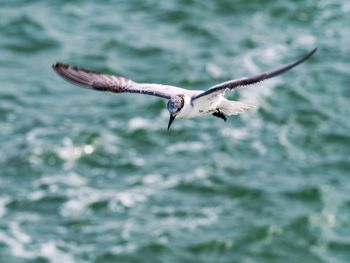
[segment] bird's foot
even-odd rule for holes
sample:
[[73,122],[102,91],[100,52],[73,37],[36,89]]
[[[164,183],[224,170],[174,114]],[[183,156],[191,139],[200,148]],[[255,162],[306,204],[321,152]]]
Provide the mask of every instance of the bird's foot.
[[226,116],[219,110],[218,110],[212,114],[213,116],[223,119],[226,123],[227,119]]

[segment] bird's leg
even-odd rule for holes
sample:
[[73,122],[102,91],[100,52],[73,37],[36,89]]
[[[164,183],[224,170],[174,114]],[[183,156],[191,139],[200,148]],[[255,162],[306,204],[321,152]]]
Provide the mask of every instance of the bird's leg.
[[226,116],[218,109],[217,110],[217,111],[212,114],[213,116],[223,119],[226,123],[227,119]]

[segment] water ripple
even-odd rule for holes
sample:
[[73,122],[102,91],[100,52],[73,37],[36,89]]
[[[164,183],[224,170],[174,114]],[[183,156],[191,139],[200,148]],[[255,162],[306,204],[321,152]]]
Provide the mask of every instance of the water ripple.
[[[307,1],[296,3],[279,0],[265,2],[263,10],[259,1],[152,1],[123,1],[115,2],[18,0],[1,2],[0,17],[0,81],[0,145],[0,248],[1,262],[153,262],[283,262],[301,259],[305,262],[346,262],[349,257],[350,231],[348,220],[350,214],[349,181],[349,71],[349,3],[339,0]],[[49,66],[57,60],[98,70],[125,76],[140,82],[166,83],[193,89],[204,89],[222,81],[256,74],[293,60],[315,46],[319,47],[318,53],[304,64],[277,78],[227,93],[229,98],[255,103],[258,109],[228,119],[226,123],[211,116],[188,120],[178,120],[170,131],[166,131],[168,116],[165,100],[147,96],[100,93],[75,87],[57,77]]]
[[8,50],[14,52],[31,54],[37,52],[41,52],[58,46],[58,42],[53,38],[47,34],[47,32],[43,26],[37,21],[32,17],[26,15],[22,15],[15,18],[9,21],[5,24],[3,26],[5,29],[4,33],[8,39],[4,42],[3,47]]

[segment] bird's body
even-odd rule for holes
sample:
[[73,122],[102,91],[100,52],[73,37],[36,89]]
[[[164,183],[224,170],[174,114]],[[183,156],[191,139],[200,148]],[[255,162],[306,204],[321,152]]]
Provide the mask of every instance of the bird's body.
[[167,107],[170,114],[168,129],[175,118],[192,118],[204,115],[211,114],[226,121],[226,116],[235,115],[253,107],[253,104],[237,101],[227,100],[224,96],[227,89],[231,90],[238,87],[253,84],[273,77],[283,73],[289,70],[303,62],[315,53],[317,49],[314,49],[301,59],[295,62],[279,68],[275,70],[252,77],[227,81],[214,86],[207,90],[188,90],[174,86],[159,84],[138,83],[125,78],[93,71],[82,68],[75,67],[60,63],[53,64],[54,70],[61,76],[74,84],[102,91],[108,91],[116,93],[137,93],[161,97],[169,100]]
[[[220,112],[228,116],[235,115],[244,111],[244,110],[254,108],[254,104],[230,100],[226,99],[223,94],[221,95],[217,95],[211,98],[208,98],[191,102],[192,96],[186,95],[184,97],[184,105],[182,109],[178,112],[177,117],[180,118],[193,118],[215,113],[216,112]],[[199,91],[194,95],[198,95],[205,91]]]
[[177,115],[178,118],[192,118],[207,114],[213,111],[215,111],[216,106],[219,104],[222,98],[221,96],[218,96],[214,102],[207,101],[207,103],[203,103],[203,101],[199,101],[197,102],[191,103],[191,99],[193,95],[197,95],[204,91],[198,91],[192,95],[184,93],[184,105]]

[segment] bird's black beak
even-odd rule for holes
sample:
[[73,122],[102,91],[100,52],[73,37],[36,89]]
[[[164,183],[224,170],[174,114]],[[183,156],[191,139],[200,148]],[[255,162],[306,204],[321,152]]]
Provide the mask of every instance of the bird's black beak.
[[168,125],[168,130],[169,130],[171,125],[174,120],[175,120],[176,116],[172,114],[170,114],[170,117]]

